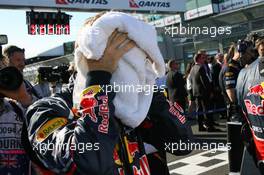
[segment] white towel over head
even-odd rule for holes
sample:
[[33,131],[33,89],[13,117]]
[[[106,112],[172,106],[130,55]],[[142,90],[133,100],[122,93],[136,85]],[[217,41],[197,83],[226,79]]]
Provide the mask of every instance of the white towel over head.
[[[102,56],[106,47],[107,43],[109,37],[116,28],[119,31],[128,33],[128,37],[134,41],[138,47],[135,47],[128,51],[119,62],[117,70],[113,73],[111,81],[112,88],[116,93],[116,97],[114,98],[115,112],[115,116],[120,119],[123,124],[133,128],[137,127],[145,118],[148,112],[153,96],[153,88],[156,78],[165,75],[165,64],[157,43],[157,34],[154,27],[127,14],[119,12],[107,12],[99,18],[90,26],[85,26],[81,31],[77,39],[77,43],[78,47],[75,51],[75,62],[78,74],[77,73],[76,83],[74,88],[73,99],[74,104],[79,104],[81,95],[81,93],[85,88],[86,77],[89,70],[84,59],[100,59]],[[146,59],[147,55],[153,60],[153,63]]]

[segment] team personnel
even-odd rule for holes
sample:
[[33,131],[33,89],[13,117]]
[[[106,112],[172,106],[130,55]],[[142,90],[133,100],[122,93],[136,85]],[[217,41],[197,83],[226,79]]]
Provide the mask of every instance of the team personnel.
[[239,73],[242,68],[242,67],[239,61],[240,57],[240,55],[235,44],[232,44],[228,54],[231,58],[227,64],[223,67],[219,75],[219,83],[222,93],[224,97],[227,108],[227,114],[228,128],[228,132],[227,136],[228,142],[231,142],[232,146],[228,153],[229,161],[229,171],[232,172],[240,172],[240,168],[242,159],[243,151],[242,140],[240,136],[240,131],[242,124],[238,122],[240,122],[240,117],[238,105],[237,106],[236,89],[235,89],[237,82],[237,78]]
[[236,90],[237,80],[239,73],[243,67],[251,63],[255,56],[254,52],[253,43],[249,41],[243,40],[239,40],[237,44],[233,44],[228,52],[232,52],[233,54],[229,53],[230,56],[234,55],[232,58],[222,69],[219,76],[219,80],[221,89],[224,96],[227,107],[227,114],[228,142],[230,142],[232,146],[229,152],[229,168],[230,172],[240,172],[241,163],[243,154],[243,147],[242,140],[240,132],[242,126],[241,119],[241,114],[237,99]]
[[190,82],[192,91],[192,94],[195,100],[198,114],[198,119],[199,131],[203,131],[214,132],[218,130],[213,126],[213,120],[212,115],[207,114],[203,113],[207,111],[210,109],[210,103],[209,99],[212,98],[212,87],[208,77],[206,73],[205,64],[206,58],[207,58],[206,54],[202,53],[198,53],[198,54],[194,56],[195,65],[192,68],[189,77]]
[[185,111],[186,106],[187,98],[188,95],[185,87],[186,83],[185,79],[184,79],[182,74],[179,72],[180,66],[180,64],[175,61],[177,60],[171,60],[168,62],[169,70],[169,71],[167,75],[166,83],[168,90],[168,96],[170,101],[173,102],[177,102]]
[[[214,89],[214,94],[213,101],[216,109],[226,108],[225,107],[225,103],[219,83],[219,75],[223,65],[223,58],[224,58],[223,54],[219,53],[217,54],[216,54],[214,62],[213,60],[212,69],[212,81]],[[222,111],[220,114],[222,118],[226,118],[226,112]]]
[[258,40],[256,42],[256,48],[258,52],[259,56],[259,58],[264,58],[264,46],[263,42],[264,40],[262,39]]
[[[4,60],[5,65],[10,66],[16,67],[23,75],[23,71],[25,67],[25,50],[16,46],[12,45],[5,47],[3,52],[4,58],[3,62]],[[35,101],[38,99],[42,98],[42,97],[38,91],[33,87],[29,81],[25,80],[24,81],[25,85],[27,90],[32,96],[34,99],[33,101]]]
[[237,108],[236,102],[237,102],[235,89],[237,81],[237,78],[239,73],[242,68],[241,64],[240,63],[240,54],[237,50],[236,45],[232,45],[229,51],[235,53],[231,56],[232,58],[227,64],[223,66],[222,70],[220,71],[219,78],[219,84],[227,105],[227,116],[229,122],[231,119],[232,114],[236,114]]
[[263,118],[264,112],[264,69],[264,40],[260,40],[256,43],[256,47],[258,51],[259,58],[251,64],[246,68],[242,70],[238,77],[237,90],[238,103],[240,104],[245,115],[245,123],[247,123],[250,129],[244,131],[244,137],[247,138],[247,143],[248,149],[254,159],[256,164],[260,170],[261,174],[264,174],[264,141],[263,143],[264,137],[263,130],[264,126],[264,122]]

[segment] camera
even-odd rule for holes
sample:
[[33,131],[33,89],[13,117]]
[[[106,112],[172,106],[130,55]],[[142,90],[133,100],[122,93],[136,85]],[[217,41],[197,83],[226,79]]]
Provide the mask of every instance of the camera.
[[69,66],[66,65],[63,65],[59,66],[51,67],[53,66],[47,66],[39,67],[38,69],[39,77],[41,81],[54,82],[64,83],[67,84],[71,75],[69,71],[68,72]]

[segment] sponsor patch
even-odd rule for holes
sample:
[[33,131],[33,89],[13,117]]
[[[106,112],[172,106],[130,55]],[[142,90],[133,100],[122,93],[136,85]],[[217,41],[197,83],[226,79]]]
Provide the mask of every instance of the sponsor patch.
[[[97,99],[95,97],[91,96],[87,95],[89,96],[84,96],[80,104],[83,109],[81,110],[82,116],[83,117],[88,117],[95,123],[96,123],[100,122],[98,126],[98,131],[102,133],[107,134],[108,133],[109,125],[109,111],[108,100],[108,96],[98,96]],[[98,116],[95,112],[95,107],[99,107]],[[102,102],[99,106],[98,100]],[[97,119],[100,118],[99,120]]]
[[236,69],[239,69],[237,68],[239,67],[234,64],[231,63],[227,66],[232,67]]
[[63,4],[65,5],[70,4],[68,5],[77,4],[93,4],[100,5],[104,5],[108,4],[108,1],[106,0],[56,0],[56,2],[55,0],[56,4]]
[[152,7],[168,8],[172,5],[169,4],[171,3],[167,1],[162,0],[164,1],[158,1],[148,0],[150,1],[142,0],[129,0],[129,4],[130,8],[137,8]]
[[121,161],[120,156],[119,158],[118,152],[120,149],[118,145],[118,143],[115,147],[113,154],[113,158],[115,163],[116,164],[120,166],[124,165],[123,164]]
[[183,113],[184,112],[182,108],[175,102],[176,103],[169,102],[170,106],[169,112],[173,115],[177,117],[179,121],[183,124],[187,121],[186,120],[185,116],[180,113]]
[[98,93],[101,92],[102,89],[101,88],[99,85],[94,85],[92,86],[91,86],[87,88],[84,90],[83,89],[82,96],[94,96]]
[[176,102],[175,103],[174,101],[173,106],[182,113],[184,113],[184,111],[182,107]]
[[51,133],[57,129],[67,124],[67,119],[60,117],[59,118],[55,118],[51,120],[50,120],[40,127],[40,130],[39,128],[36,135],[36,140],[40,142],[44,141]]
[[226,80],[226,85],[231,85],[236,83],[236,80],[228,80],[227,82]]
[[234,73],[232,72],[226,72],[225,75],[226,77],[230,77],[234,75]]
[[[150,171],[148,162],[147,157],[146,155],[142,155],[144,156],[140,157],[140,162],[139,167],[138,167],[134,165],[132,165],[133,173],[131,174],[136,175],[150,175]],[[125,175],[124,170],[123,168],[118,168],[119,175]]]
[[255,104],[250,101],[252,100],[247,99],[245,100],[244,101],[245,105],[248,113],[249,114],[257,116],[264,116],[264,100],[261,101],[261,104],[257,105],[259,104]]
[[109,113],[108,100],[108,96],[101,96],[97,98],[103,102],[100,106],[99,104],[99,113],[98,113],[102,118],[101,124],[99,124],[98,129],[99,132],[107,134],[108,133],[109,125]]
[[262,97],[263,99],[264,97],[264,82],[261,82],[263,83],[250,87],[249,86],[249,91],[247,95],[247,96],[254,95],[258,95]]

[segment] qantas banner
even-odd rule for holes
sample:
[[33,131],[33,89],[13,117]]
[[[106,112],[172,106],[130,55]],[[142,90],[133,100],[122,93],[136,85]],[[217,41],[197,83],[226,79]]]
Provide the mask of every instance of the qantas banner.
[[41,8],[52,8],[59,9],[57,8],[68,10],[82,11],[91,10],[97,11],[114,9],[118,10],[135,11],[141,11],[164,12],[184,12],[185,8],[186,0],[0,0],[0,8],[28,8],[32,7]]

